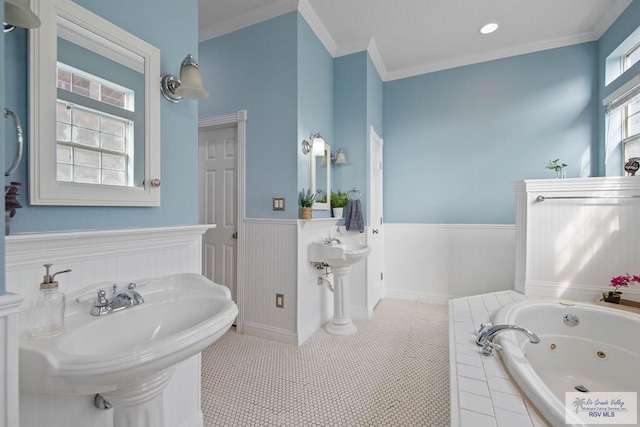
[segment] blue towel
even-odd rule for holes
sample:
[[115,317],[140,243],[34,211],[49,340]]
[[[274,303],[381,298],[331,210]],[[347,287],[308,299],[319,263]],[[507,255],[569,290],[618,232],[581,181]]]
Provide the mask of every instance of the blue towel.
[[360,199],[355,200],[350,200],[348,201],[344,211],[345,225],[347,231],[357,231],[364,232],[364,223]]

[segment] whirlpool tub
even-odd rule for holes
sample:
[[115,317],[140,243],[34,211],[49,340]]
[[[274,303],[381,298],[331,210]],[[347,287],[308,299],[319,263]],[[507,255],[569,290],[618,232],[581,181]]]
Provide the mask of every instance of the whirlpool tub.
[[576,419],[569,424],[565,424],[565,392],[585,391],[585,397],[591,392],[637,392],[640,397],[640,315],[616,309],[592,304],[526,300],[504,306],[496,312],[493,320],[493,324],[511,324],[528,328],[538,335],[541,340],[540,344],[531,344],[524,334],[510,332],[497,335],[494,341],[502,347],[502,351],[498,351],[507,369],[522,391],[552,426],[583,425]]

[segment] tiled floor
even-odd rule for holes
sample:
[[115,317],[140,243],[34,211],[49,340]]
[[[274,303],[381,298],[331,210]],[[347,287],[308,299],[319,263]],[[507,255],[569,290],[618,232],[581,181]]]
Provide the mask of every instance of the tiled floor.
[[448,306],[386,299],[379,303],[371,320],[353,318],[359,333],[346,337],[329,335],[321,328],[306,343],[299,347],[239,334],[232,330],[202,353],[202,405],[205,427],[228,426],[449,426]]

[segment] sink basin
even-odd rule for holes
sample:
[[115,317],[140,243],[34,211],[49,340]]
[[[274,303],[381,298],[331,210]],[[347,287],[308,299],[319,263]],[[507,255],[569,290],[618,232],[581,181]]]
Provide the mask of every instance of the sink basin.
[[[92,285],[75,294],[68,295],[65,319],[65,332],[58,336],[42,340],[31,340],[26,337],[21,338],[19,351],[20,363],[20,386],[23,391],[42,393],[107,393],[139,379],[143,382],[163,371],[170,369],[177,363],[198,353],[221,337],[231,326],[238,312],[229,290],[225,287],[214,283],[199,274],[178,274],[173,276],[139,281],[137,291],[145,298],[145,303],[117,312],[97,317],[89,314],[96,298],[83,298],[88,301],[77,303],[76,298],[80,295],[96,295],[98,289],[109,289],[113,282]],[[169,378],[172,371],[163,375]]]
[[338,243],[327,244],[323,242],[310,242],[308,249],[308,258],[309,262],[323,262],[333,267],[350,267],[365,258],[371,252],[371,248],[367,245],[355,243],[356,244],[336,244]]

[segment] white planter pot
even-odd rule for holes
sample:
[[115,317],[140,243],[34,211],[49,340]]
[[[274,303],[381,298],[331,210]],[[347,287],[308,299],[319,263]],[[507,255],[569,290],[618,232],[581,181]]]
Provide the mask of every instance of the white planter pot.
[[332,208],[333,216],[333,217],[338,218],[342,218],[343,214],[343,209],[345,208]]

